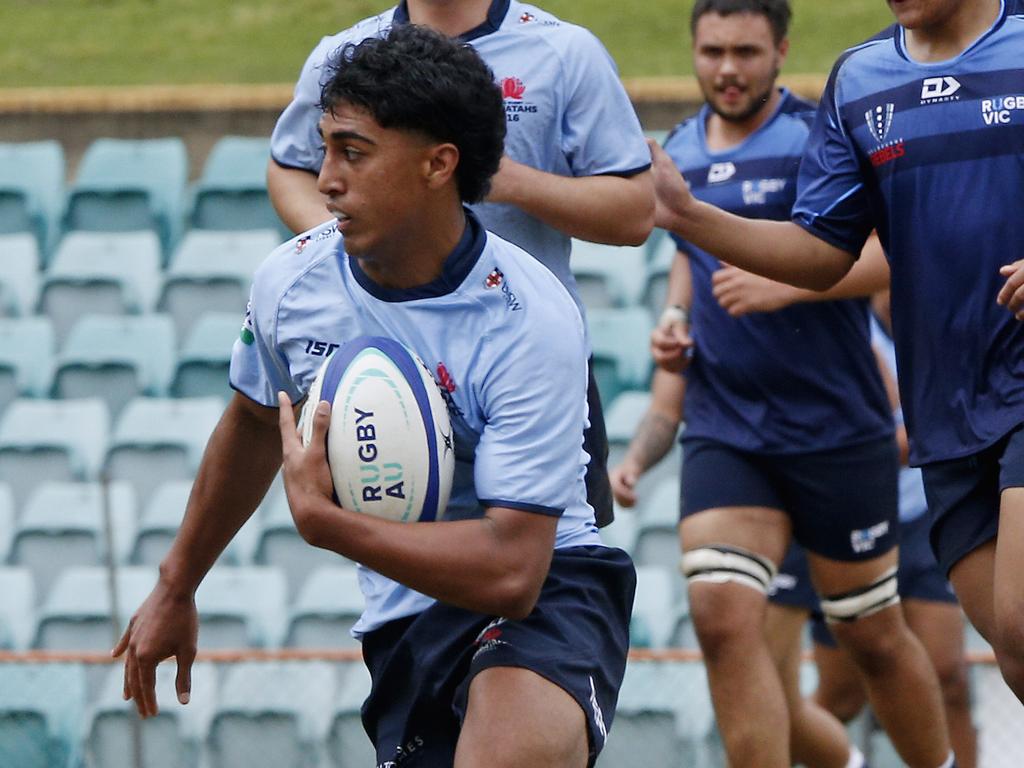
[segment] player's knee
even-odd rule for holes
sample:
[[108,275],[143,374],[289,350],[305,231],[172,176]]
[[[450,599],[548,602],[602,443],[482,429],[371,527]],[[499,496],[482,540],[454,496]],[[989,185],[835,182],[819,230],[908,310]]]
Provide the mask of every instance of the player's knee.
[[893,567],[867,586],[843,593],[823,597],[821,602],[822,610],[838,642],[851,654],[861,671],[869,675],[884,673],[898,657],[909,638],[909,630],[902,617],[897,590],[896,567]]
[[955,708],[970,707],[970,695],[967,666],[962,657],[948,660],[942,660],[935,664],[937,674],[944,703],[949,708]]
[[1002,676],[1009,687],[1017,693],[1024,691],[1024,625],[1021,618],[1016,616],[1008,617],[997,616],[993,643],[993,647]]

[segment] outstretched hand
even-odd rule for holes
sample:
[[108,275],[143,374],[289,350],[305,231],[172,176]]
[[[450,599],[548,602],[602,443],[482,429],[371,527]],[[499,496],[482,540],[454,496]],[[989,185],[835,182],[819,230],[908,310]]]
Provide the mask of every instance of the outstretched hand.
[[757,312],[773,312],[794,303],[797,288],[750,273],[733,266],[725,266],[712,274],[712,291],[721,306],[734,318]]
[[326,439],[331,410],[329,402],[321,401],[307,417],[313,419],[311,436],[308,446],[304,446],[295,419],[292,403],[286,393],[279,391],[279,425],[282,444],[283,466],[282,470],[288,502],[298,531],[309,541],[311,529],[316,523],[316,514],[325,500],[333,504],[333,482],[326,456]]
[[1015,317],[1019,321],[1024,321],[1024,259],[1000,267],[1000,275],[1007,280],[997,296],[997,303],[1007,308]]
[[688,184],[674,162],[660,145],[652,139],[646,139],[651,153],[652,163],[652,173],[656,195],[655,226],[671,231],[679,231],[679,220],[687,208],[694,200]]

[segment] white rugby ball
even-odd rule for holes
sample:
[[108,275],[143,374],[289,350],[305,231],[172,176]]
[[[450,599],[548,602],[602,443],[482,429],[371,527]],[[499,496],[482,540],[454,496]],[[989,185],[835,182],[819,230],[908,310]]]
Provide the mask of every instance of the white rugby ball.
[[310,389],[302,417],[302,441],[308,446],[312,435],[312,414],[319,400],[329,401],[332,407],[326,450],[338,503],[345,508],[401,522],[433,521],[442,516],[449,500],[454,470],[454,442],[447,406],[430,371],[412,351],[392,338],[359,337],[338,348],[320,369]]

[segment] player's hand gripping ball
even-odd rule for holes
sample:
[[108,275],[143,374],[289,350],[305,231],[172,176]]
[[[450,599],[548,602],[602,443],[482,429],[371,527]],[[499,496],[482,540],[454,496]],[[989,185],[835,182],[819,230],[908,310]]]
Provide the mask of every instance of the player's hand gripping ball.
[[320,369],[313,383],[301,416],[302,440],[308,446],[312,435],[313,414],[320,399],[328,401],[332,408],[325,446],[337,502],[345,508],[401,522],[432,521],[442,516],[448,503],[454,471],[454,445],[447,405],[429,370],[413,352],[395,340],[379,337],[359,337],[338,348]]

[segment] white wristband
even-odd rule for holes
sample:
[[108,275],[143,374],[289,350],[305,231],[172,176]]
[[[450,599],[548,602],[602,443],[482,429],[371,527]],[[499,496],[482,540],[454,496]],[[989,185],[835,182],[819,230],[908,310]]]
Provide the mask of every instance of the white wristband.
[[689,321],[689,316],[687,310],[683,307],[679,305],[671,305],[666,307],[661,315],[658,323],[660,327],[670,326],[677,323],[684,325],[688,325]]

